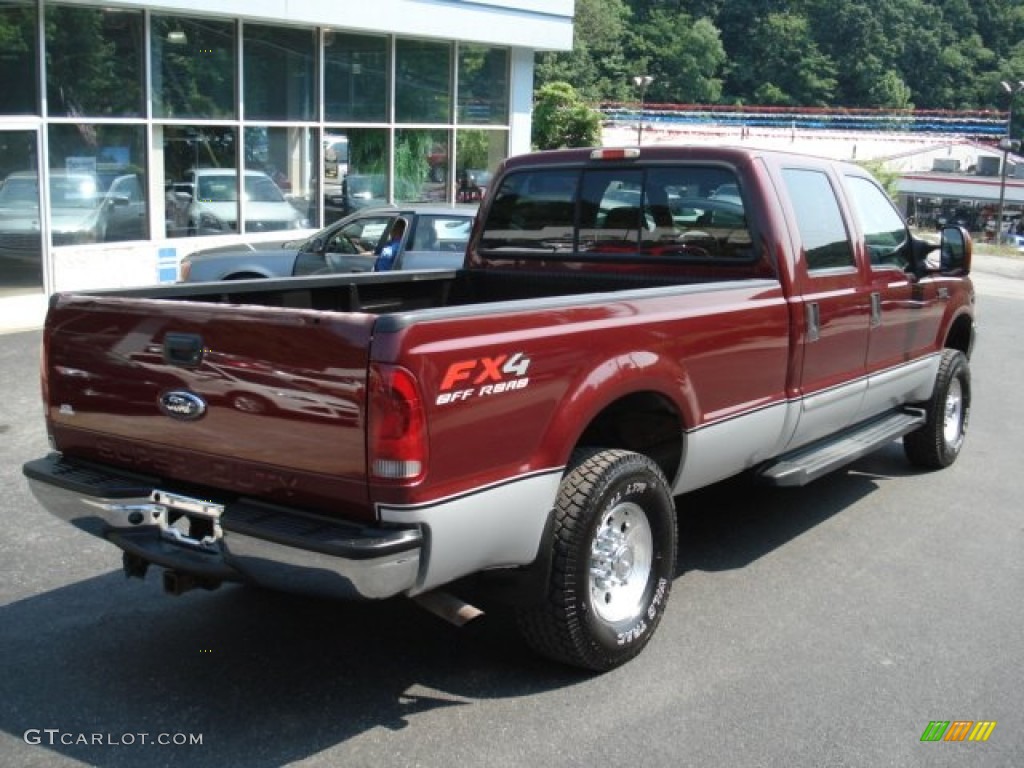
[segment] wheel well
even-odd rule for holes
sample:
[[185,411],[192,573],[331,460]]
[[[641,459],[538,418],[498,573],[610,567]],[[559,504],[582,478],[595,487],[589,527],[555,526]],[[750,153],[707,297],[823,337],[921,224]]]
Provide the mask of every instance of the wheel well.
[[971,352],[972,340],[972,322],[971,318],[962,315],[954,321],[952,328],[950,330],[945,343],[945,347],[959,350],[969,356]]
[[226,280],[260,279],[265,279],[267,276],[263,274],[255,272],[240,272],[227,275],[221,279]]
[[683,449],[681,416],[673,403],[663,396],[652,392],[642,392],[629,395],[609,405],[593,419],[581,435],[576,447],[593,446],[604,448],[621,448],[645,455],[655,461],[671,483],[679,467]]

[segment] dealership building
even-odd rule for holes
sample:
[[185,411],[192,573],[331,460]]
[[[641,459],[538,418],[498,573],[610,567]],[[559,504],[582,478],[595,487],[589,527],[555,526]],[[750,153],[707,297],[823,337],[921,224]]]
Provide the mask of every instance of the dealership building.
[[465,181],[494,169],[502,158],[529,150],[534,54],[572,48],[573,0],[378,0],[368,3],[315,0],[186,0],[81,2],[40,0],[0,0],[0,301],[42,301],[53,291],[144,285],[175,280],[179,258],[198,249],[237,241],[307,234],[347,213],[355,195],[383,202],[458,201]]

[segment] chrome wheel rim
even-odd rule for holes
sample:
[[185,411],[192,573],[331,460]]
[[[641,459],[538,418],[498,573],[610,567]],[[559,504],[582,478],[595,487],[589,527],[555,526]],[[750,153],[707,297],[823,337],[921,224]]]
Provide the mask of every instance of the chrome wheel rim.
[[947,445],[955,449],[962,439],[963,430],[962,426],[963,422],[964,407],[962,386],[959,380],[954,378],[951,383],[945,399],[944,408],[943,437]]
[[642,508],[634,502],[619,503],[604,515],[592,541],[589,591],[593,610],[602,620],[613,623],[631,619],[641,612],[645,592],[650,578],[653,560],[653,536],[650,524]]

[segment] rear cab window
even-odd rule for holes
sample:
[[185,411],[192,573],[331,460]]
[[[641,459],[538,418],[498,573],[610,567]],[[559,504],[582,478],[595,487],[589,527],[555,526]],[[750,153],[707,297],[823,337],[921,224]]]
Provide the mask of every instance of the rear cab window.
[[517,170],[506,175],[494,195],[479,245],[482,257],[555,258],[577,261],[673,261],[752,264],[758,258],[736,175],[730,168],[697,165],[631,166],[605,165],[569,169],[562,167]]

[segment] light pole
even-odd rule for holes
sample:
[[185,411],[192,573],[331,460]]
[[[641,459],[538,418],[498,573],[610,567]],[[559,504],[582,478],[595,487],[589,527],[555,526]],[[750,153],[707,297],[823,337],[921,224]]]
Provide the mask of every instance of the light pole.
[[1011,149],[1019,148],[1019,142],[1014,142],[1011,137],[1014,99],[1019,92],[1024,91],[1024,80],[1012,84],[1007,81],[1001,81],[1001,86],[1009,94],[1008,113],[1006,128],[1006,135],[999,143],[999,148],[1003,151],[1000,173],[1000,185],[998,211],[998,217],[996,223],[995,241],[997,245],[1003,241],[1003,223],[1005,196],[1008,154]]
[[642,123],[643,117],[645,92],[647,88],[653,81],[655,77],[648,75],[637,75],[632,78],[633,83],[639,90],[639,111],[637,125],[637,141],[638,147],[642,142]]

